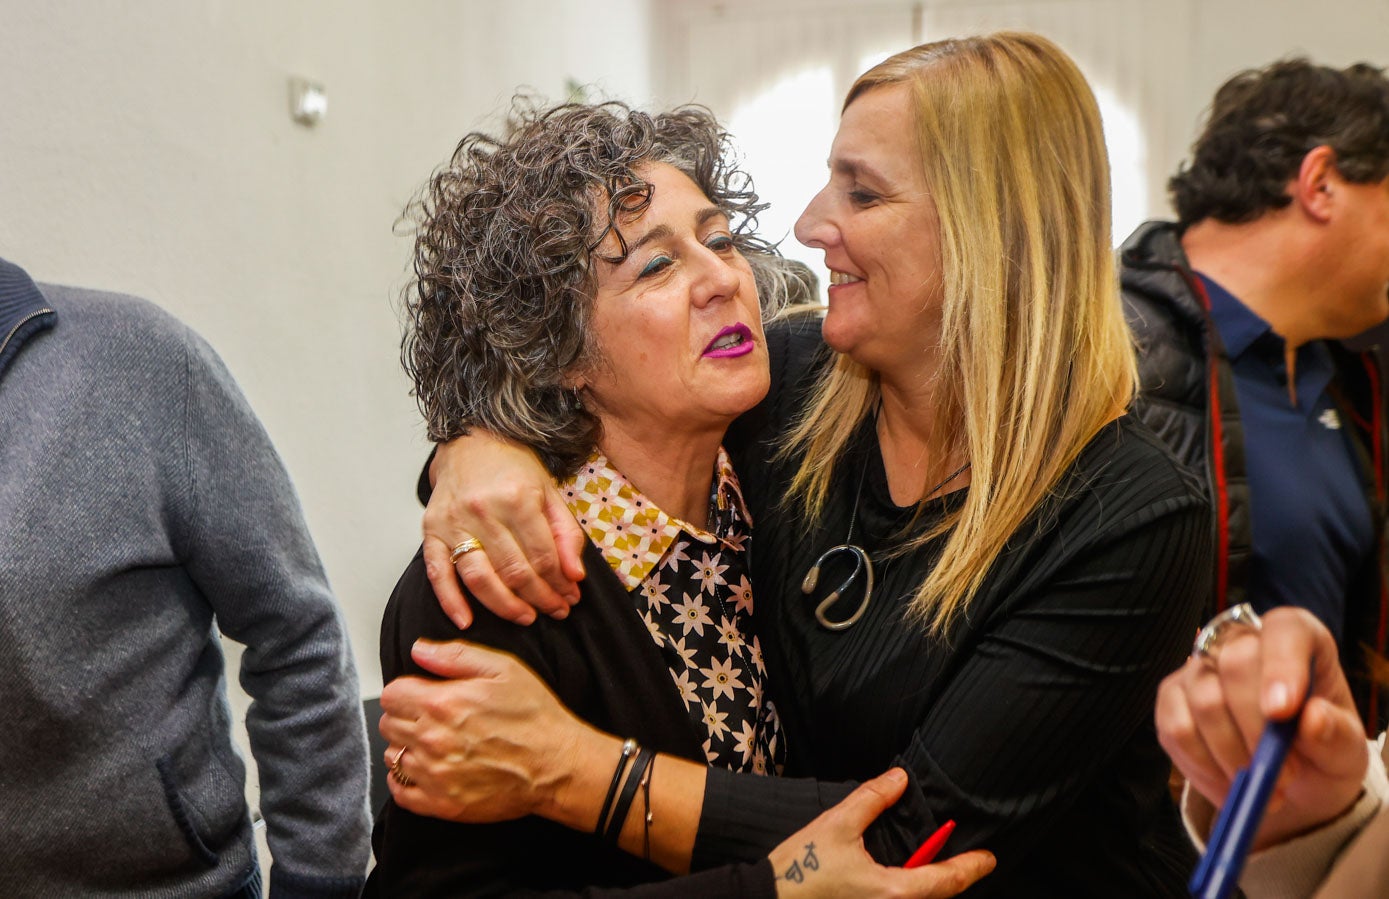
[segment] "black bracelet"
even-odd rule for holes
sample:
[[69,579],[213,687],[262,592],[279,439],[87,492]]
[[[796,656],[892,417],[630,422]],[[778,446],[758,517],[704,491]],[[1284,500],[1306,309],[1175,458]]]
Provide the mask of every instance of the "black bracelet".
[[604,834],[604,840],[612,845],[616,844],[646,768],[654,758],[654,754],[650,749],[642,748],[631,767]]
[[622,744],[622,752],[607,793],[600,811],[594,833],[596,837],[604,834],[604,825],[607,819],[619,786],[627,761],[638,747],[635,739],[629,738]]

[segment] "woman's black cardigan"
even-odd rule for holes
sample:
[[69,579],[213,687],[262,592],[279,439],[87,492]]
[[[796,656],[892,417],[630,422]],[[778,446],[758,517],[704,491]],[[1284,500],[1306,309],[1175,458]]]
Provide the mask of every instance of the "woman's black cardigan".
[[[381,648],[383,682],[405,675],[431,676],[412,661],[409,650],[417,638],[444,640],[462,638],[511,652],[536,671],[567,707],[594,726],[659,751],[703,763],[702,739],[675,688],[667,666],[628,594],[595,545],[585,545],[582,599],[563,622],[543,617],[525,628],[502,620],[474,601],[475,623],[461,632],[444,614],[428,580],[421,553],[417,553],[394,590],[382,621]],[[533,816],[495,824],[462,824],[416,815],[389,801],[372,835],[377,863],[367,886],[367,896],[418,896],[563,895],[645,897],[775,896],[769,861],[726,865],[691,876],[672,878],[658,867],[603,844],[598,838]]]

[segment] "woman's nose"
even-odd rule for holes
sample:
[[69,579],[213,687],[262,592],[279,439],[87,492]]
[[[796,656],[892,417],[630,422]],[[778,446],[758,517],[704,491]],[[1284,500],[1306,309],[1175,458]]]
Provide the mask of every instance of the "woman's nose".
[[795,223],[794,234],[797,240],[806,247],[824,249],[833,241],[833,230],[825,213],[827,204],[825,196],[827,187],[815,195]]
[[712,251],[704,254],[705,264],[692,297],[696,305],[701,306],[718,299],[726,299],[735,295],[741,287],[740,274],[732,260]]

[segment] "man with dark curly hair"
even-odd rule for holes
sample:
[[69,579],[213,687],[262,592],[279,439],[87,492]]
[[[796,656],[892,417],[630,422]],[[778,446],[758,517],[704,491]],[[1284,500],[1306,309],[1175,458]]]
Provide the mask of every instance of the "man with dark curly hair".
[[1168,183],[1179,221],[1145,223],[1121,249],[1124,298],[1141,357],[1140,414],[1206,484],[1214,507],[1216,607],[1220,609],[1248,600],[1260,611],[1283,604],[1306,607],[1325,623],[1340,644],[1362,715],[1374,731],[1383,726],[1385,703],[1364,673],[1362,647],[1384,653],[1389,622],[1385,596],[1385,432],[1382,358],[1378,348],[1356,350],[1342,342],[1376,326],[1389,315],[1389,81],[1379,69],[1362,63],[1340,70],[1293,58],[1237,75],[1219,89],[1192,157]]

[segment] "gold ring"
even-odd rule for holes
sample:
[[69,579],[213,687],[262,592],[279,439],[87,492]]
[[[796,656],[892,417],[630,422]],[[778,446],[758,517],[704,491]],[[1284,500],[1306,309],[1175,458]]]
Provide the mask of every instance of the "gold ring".
[[1217,615],[1199,631],[1193,645],[1192,655],[1213,667],[1216,665],[1221,643],[1233,630],[1246,629],[1256,631],[1260,630],[1262,626],[1261,618],[1248,603],[1243,603],[1225,610]]
[[407,775],[403,770],[403,766],[401,760],[406,751],[409,746],[403,746],[392,759],[389,768],[390,775],[400,784],[407,787],[414,785],[414,780]]
[[452,550],[450,554],[450,559],[451,563],[456,564],[460,557],[472,551],[482,549],[482,542],[473,536],[456,545]]

